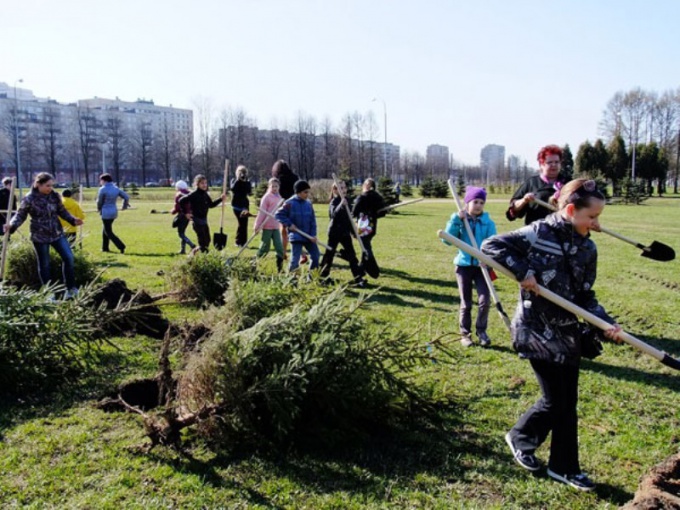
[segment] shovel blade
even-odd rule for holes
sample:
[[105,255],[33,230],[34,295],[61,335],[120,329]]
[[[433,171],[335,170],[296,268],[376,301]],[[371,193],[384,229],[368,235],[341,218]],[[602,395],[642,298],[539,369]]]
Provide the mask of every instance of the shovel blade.
[[651,245],[643,248],[641,255],[648,258],[659,261],[670,261],[675,259],[675,251],[669,246],[659,242],[653,241]]
[[214,233],[213,236],[213,244],[215,248],[219,251],[223,250],[226,247],[227,243],[227,234],[224,234],[221,230],[220,233]]

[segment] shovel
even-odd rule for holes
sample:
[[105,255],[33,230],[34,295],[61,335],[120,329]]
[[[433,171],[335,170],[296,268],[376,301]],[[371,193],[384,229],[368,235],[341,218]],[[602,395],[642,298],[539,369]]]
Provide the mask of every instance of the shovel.
[[380,275],[380,269],[373,254],[368,252],[363,243],[356,224],[352,219],[352,215],[345,197],[341,191],[336,175],[333,172],[332,176],[337,190],[341,198],[344,202],[344,205],[362,253],[362,266],[368,275],[375,279],[377,279]]
[[[602,319],[543,287],[538,284],[539,295],[547,300],[580,317],[589,323],[605,331],[611,328],[611,325]],[[617,338],[625,342],[669,367],[680,371],[680,360],[673,357],[663,351],[657,349],[628,333],[621,331]],[[453,244],[461,250],[468,253],[490,267],[494,268],[501,273],[516,281],[516,278],[511,271],[480,251],[473,248],[469,245],[439,229],[438,236]]]
[[[493,280],[487,267],[482,264],[481,268],[484,279],[490,292],[496,308],[500,316],[508,330],[511,331],[511,322],[507,314],[503,308],[497,293],[493,284]],[[477,242],[472,231],[466,214],[465,218],[463,220],[472,247],[478,250]],[[453,181],[449,179],[448,183],[456,204],[459,211],[463,210],[460,200],[454,188]]]
[[[225,209],[224,200],[221,205],[220,233],[213,233],[213,244],[216,249],[220,251],[224,249],[227,243],[227,235],[223,233],[223,229]],[[229,168],[229,161],[228,158],[225,163],[222,192],[223,197],[226,193],[226,190],[228,178]]]
[[[659,261],[670,261],[675,259],[675,251],[669,246],[654,240],[650,246],[646,246],[634,240],[600,226],[600,231],[634,246],[642,250],[641,256]],[[548,203],[534,197],[534,202],[552,211],[557,211],[556,207]]]
[[10,191],[8,201],[8,207],[6,214],[5,229],[2,242],[2,250],[0,256],[0,281],[4,280],[6,258],[10,235],[9,228],[13,208],[15,184],[15,178],[11,179]]
[[419,202],[424,200],[424,197],[420,197],[422,198],[419,198],[391,205],[378,210],[378,213],[387,212],[396,208],[415,203]]

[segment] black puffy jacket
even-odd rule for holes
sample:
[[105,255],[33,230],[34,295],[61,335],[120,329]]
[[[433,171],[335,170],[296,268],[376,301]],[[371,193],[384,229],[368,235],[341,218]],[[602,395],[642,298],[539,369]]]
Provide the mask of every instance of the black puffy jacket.
[[[589,236],[582,236],[574,231],[571,224],[562,218],[558,212],[518,230],[489,238],[481,246],[482,251],[507,268],[521,281],[533,274],[540,285],[583,308],[611,324],[615,322],[598,303],[592,288],[596,279],[597,251],[596,246]],[[512,323],[513,345],[521,357],[545,360],[559,363],[578,364],[581,354],[580,338],[577,316],[543,298],[527,291],[521,290],[521,297]]]

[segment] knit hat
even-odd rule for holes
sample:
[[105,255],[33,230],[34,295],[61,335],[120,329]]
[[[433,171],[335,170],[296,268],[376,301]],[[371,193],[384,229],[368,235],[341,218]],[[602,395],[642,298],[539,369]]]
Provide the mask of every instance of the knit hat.
[[175,185],[176,190],[184,190],[188,189],[188,185],[185,181],[181,180],[180,180],[176,182]]
[[483,188],[470,186],[466,188],[464,200],[466,204],[476,199],[482,199],[485,203],[487,196],[487,191]]
[[295,182],[294,187],[294,192],[297,194],[309,189],[310,189],[310,186],[307,181],[303,180],[299,180]]

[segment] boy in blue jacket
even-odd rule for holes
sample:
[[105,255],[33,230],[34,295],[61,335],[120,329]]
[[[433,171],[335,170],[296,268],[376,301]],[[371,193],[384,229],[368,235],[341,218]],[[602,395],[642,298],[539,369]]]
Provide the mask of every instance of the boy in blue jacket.
[[[310,271],[318,267],[320,254],[316,242],[317,228],[314,210],[309,198],[310,186],[305,180],[298,180],[294,185],[295,195],[285,201],[281,208],[277,211],[275,217],[289,231],[289,240],[292,246],[292,254],[289,269],[290,273],[298,268],[303,247],[309,253],[311,261]],[[301,231],[312,237],[311,241],[297,231]]]
[[[486,332],[487,328],[490,300],[490,291],[486,284],[481,270],[479,261],[463,251],[459,250],[454,260],[456,267],[456,276],[460,297],[459,327],[461,334],[461,344],[466,347],[473,345],[471,333],[472,287],[474,282],[477,291],[479,312],[476,322],[476,334],[482,347],[488,347],[491,342]],[[466,215],[478,247],[481,246],[483,240],[496,234],[496,226],[484,209],[487,195],[485,189],[471,186],[466,188],[465,199],[465,208],[459,212],[452,215],[446,227],[446,232],[471,245],[463,220]]]

